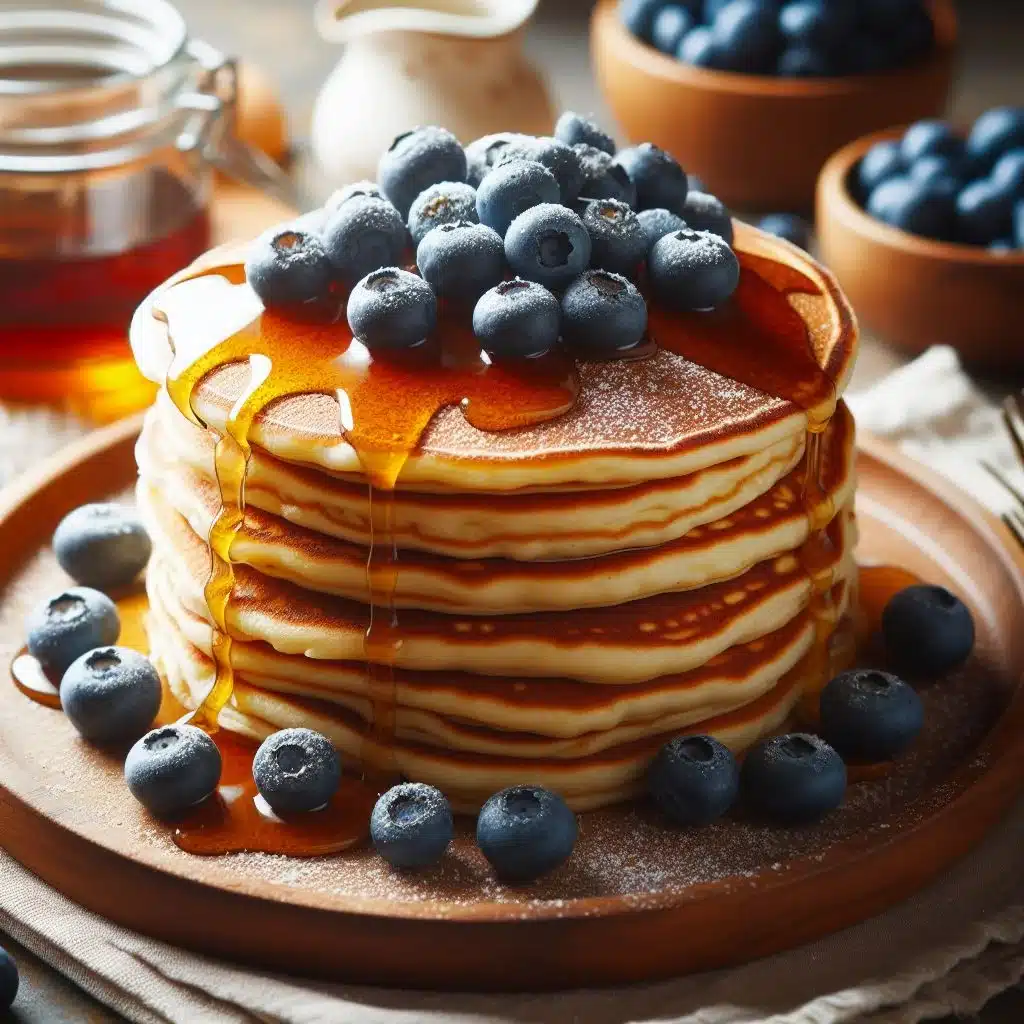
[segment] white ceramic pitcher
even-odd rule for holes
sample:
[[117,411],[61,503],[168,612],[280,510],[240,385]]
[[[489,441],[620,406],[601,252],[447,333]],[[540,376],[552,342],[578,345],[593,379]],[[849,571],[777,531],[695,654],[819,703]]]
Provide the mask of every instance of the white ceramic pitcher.
[[552,130],[554,115],[546,84],[522,52],[522,33],[539,0],[320,0],[316,13],[318,29],[325,39],[346,44],[342,58],[322,89],[313,112],[312,140],[315,157],[334,184],[375,176],[378,159],[397,135],[417,125],[436,124],[449,128],[464,144],[482,135],[500,131],[546,134]]

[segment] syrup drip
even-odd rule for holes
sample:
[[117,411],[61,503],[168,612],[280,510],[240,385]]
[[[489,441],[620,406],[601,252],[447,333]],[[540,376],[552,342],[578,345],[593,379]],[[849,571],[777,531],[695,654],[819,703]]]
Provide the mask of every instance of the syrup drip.
[[24,648],[15,655],[10,667],[11,678],[21,692],[34,701],[47,707],[60,710],[59,679],[55,673],[48,672],[38,660]]
[[[60,675],[47,669],[33,656],[28,653],[27,648],[22,648],[14,657],[10,666],[11,678],[17,688],[32,700],[47,707],[60,710],[61,706],[59,693]],[[117,645],[148,654],[148,642],[145,630],[145,617],[148,607],[145,593],[140,589],[128,593],[116,601],[121,625]]]
[[[223,770],[216,794],[175,821],[172,837],[177,846],[194,854],[217,854],[243,851],[306,856],[336,853],[364,842],[368,835],[369,819],[377,793],[356,779],[344,778],[332,801],[322,810],[281,820],[260,800],[251,772],[256,746],[252,741],[224,730],[213,736],[222,757]],[[45,670],[38,660],[23,649],[16,654],[10,665],[11,679],[20,691],[35,702],[60,711],[59,678]],[[122,626],[117,644],[148,653],[145,624],[148,607],[145,593],[139,591],[117,601]],[[186,710],[165,687],[155,726],[181,720]]]
[[252,761],[256,751],[256,744],[222,730],[215,738],[224,763],[220,783],[214,795],[174,823],[172,839],[178,847],[193,854],[216,855],[237,852],[259,852],[297,856],[317,856],[337,853],[363,843],[368,835],[369,820],[377,794],[357,779],[345,778],[329,804],[320,810],[282,818],[276,816],[259,796],[252,774]]
[[649,311],[649,330],[659,345],[717,373],[799,406],[807,415],[802,499],[808,522],[808,536],[798,555],[811,584],[810,610],[815,626],[815,639],[808,657],[807,687],[803,704],[805,713],[814,714],[819,692],[833,673],[831,638],[838,620],[831,595],[834,581],[834,553],[826,528],[836,512],[822,481],[824,466],[824,434],[835,411],[838,397],[835,383],[820,365],[811,347],[806,321],[788,299],[791,294],[820,295],[821,287],[795,268],[747,253],[737,252],[742,270],[739,285],[730,302],[716,310],[682,315],[654,306]]
[[[271,404],[294,395],[322,394],[338,400],[340,432],[338,442],[352,445],[369,483],[371,541],[367,567],[370,619],[364,643],[374,713],[366,750],[392,750],[394,729],[394,664],[401,644],[393,599],[398,571],[394,524],[393,493],[402,468],[435,414],[446,405],[460,404],[469,423],[485,431],[526,426],[561,415],[575,403],[579,385],[574,360],[559,351],[529,361],[495,362],[483,354],[464,317],[442,315],[438,334],[408,351],[375,356],[350,334],[344,322],[301,324],[266,310],[244,283],[244,270],[238,265],[220,265],[209,259],[162,296],[153,313],[167,324],[174,355],[166,380],[167,393],[187,419],[206,428],[193,403],[196,387],[213,370],[248,361],[250,379],[227,417],[224,433],[215,448],[215,463],[221,507],[210,531],[211,570],[205,596],[214,625],[215,682],[191,719],[211,732],[232,691],[231,644],[228,619],[234,580],[230,545],[244,522],[246,479],[254,421]],[[206,322],[214,308],[236,324],[225,341],[219,324]],[[391,763],[370,765],[386,775],[394,769]],[[196,301],[201,287],[210,299]]]
[[[369,773],[378,774],[386,778],[397,773],[391,741],[395,733],[397,700],[394,667],[402,644],[394,598],[398,580],[398,558],[394,521],[394,490],[377,488],[370,484],[368,490],[370,510],[370,546],[367,564],[367,587],[370,598],[369,624],[364,639],[364,650],[369,676],[369,695],[371,702],[372,727],[360,759]],[[384,762],[380,763],[380,752],[384,753]]]

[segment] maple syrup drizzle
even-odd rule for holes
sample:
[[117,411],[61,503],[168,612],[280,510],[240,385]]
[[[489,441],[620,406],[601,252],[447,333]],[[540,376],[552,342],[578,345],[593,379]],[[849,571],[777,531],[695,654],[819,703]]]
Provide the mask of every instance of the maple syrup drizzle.
[[207,800],[172,823],[172,839],[178,847],[190,853],[202,855],[218,855],[241,852],[257,852],[307,857],[334,854],[363,843],[368,835],[369,821],[377,793],[358,779],[345,776],[328,806],[319,810],[282,818],[274,814],[259,795],[252,774],[252,761],[257,748],[251,741],[222,729],[215,738],[222,758],[222,775],[217,791]]
[[[273,814],[259,796],[250,770],[257,745],[251,740],[222,729],[213,736],[222,757],[223,770],[217,791],[205,802],[172,822],[172,838],[176,845],[190,853],[210,855],[244,851],[301,856],[314,856],[339,852],[365,842],[368,836],[369,819],[377,793],[356,779],[345,777],[328,806],[318,811],[283,819]],[[22,649],[13,658],[10,667],[12,682],[26,697],[46,707],[61,710],[58,675],[46,671],[37,659]],[[145,626],[148,607],[145,592],[136,592],[117,601],[122,626],[117,644],[149,654]],[[187,712],[165,685],[161,707],[153,725],[162,725],[181,720]]]
[[14,656],[10,666],[11,679],[21,692],[34,701],[47,707],[60,710],[61,706],[59,691],[60,678],[54,673],[47,671],[40,662],[24,648]]
[[[30,699],[47,707],[60,710],[61,706],[59,693],[60,675],[45,668],[25,647],[15,654],[10,666],[10,675],[16,687]],[[121,625],[117,645],[148,654],[148,640],[146,636],[145,621],[148,605],[145,592],[140,587],[131,589],[120,597],[114,594],[116,601]]]
[[[231,641],[228,622],[234,579],[230,545],[245,521],[245,481],[255,418],[273,403],[291,396],[321,394],[336,398],[339,408],[340,438],[355,451],[369,485],[371,539],[366,572],[370,617],[363,645],[372,699],[372,722],[367,733],[367,751],[393,751],[395,707],[394,665],[401,644],[394,602],[398,568],[393,495],[402,468],[436,413],[445,406],[460,404],[469,424],[488,431],[529,425],[561,415],[574,405],[579,387],[575,361],[557,351],[528,361],[493,361],[483,354],[463,314],[443,312],[437,334],[412,350],[376,357],[350,335],[344,322],[299,323],[264,309],[244,283],[243,268],[206,260],[175,286],[182,289],[190,278],[220,292],[214,300],[195,304],[206,314],[213,301],[227,318],[243,325],[221,340],[209,324],[189,322],[186,304],[174,302],[173,287],[153,310],[166,323],[174,354],[166,379],[166,390],[178,409],[195,424],[206,427],[193,402],[197,386],[210,372],[248,360],[251,377],[228,416],[214,453],[221,508],[210,530],[211,570],[205,593],[214,627],[215,682],[192,716],[192,722],[212,732],[232,692]],[[227,839],[236,804],[222,801],[221,825],[204,827],[204,850],[236,848]],[[394,775],[393,753],[384,764],[364,761],[370,775]],[[375,797],[379,789],[367,784],[366,791]]]
[[823,482],[826,450],[825,435],[838,401],[836,384],[820,365],[812,348],[806,321],[788,300],[789,294],[821,294],[820,286],[795,268],[737,250],[742,270],[739,284],[730,302],[712,311],[681,314],[653,305],[649,310],[649,331],[659,345],[719,374],[801,407],[807,416],[802,497],[809,533],[798,555],[811,584],[810,612],[815,626],[815,639],[808,657],[807,687],[803,705],[806,710],[814,710],[820,690],[832,674],[831,639],[838,620],[831,594],[835,575],[834,551],[826,529],[836,511]]

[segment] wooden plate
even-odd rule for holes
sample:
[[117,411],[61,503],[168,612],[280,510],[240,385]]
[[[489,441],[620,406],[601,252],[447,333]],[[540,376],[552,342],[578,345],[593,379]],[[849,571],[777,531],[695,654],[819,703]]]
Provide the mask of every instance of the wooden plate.
[[[741,962],[803,943],[879,912],[921,887],[978,842],[1009,806],[1024,783],[1024,592],[1020,576],[1024,560],[998,524],[947,482],[871,440],[860,453],[861,558],[900,564],[963,595],[976,614],[979,642],[967,668],[925,688],[926,734],[887,777],[851,786],[844,806],[820,825],[780,830],[736,817],[687,833],[664,828],[643,806],[582,815],[580,844],[568,866],[531,888],[507,888],[494,881],[465,827],[442,866],[426,874],[396,875],[369,850],[333,858],[302,860],[248,854],[206,859],[185,854],[172,844],[168,828],[147,818],[124,789],[118,758],[80,742],[60,713],[32,703],[11,685],[0,685],[0,842],[21,862],[75,901],[128,927],[196,950],[287,972],[396,986],[525,989],[599,985],[651,979]],[[0,498],[0,654],[8,658],[20,643],[25,610],[64,582],[47,548],[51,532],[62,514],[80,503],[124,492],[134,479],[133,445],[139,421],[128,421],[88,438]]]

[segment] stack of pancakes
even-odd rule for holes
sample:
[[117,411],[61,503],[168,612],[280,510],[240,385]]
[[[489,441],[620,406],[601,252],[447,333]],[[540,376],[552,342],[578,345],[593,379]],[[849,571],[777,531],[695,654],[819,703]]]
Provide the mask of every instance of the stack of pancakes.
[[[236,580],[227,613],[235,689],[220,723],[257,739],[288,725],[312,727],[330,736],[348,764],[393,765],[405,777],[438,785],[457,808],[472,809],[503,786],[530,781],[558,790],[577,810],[604,805],[635,794],[656,748],[678,732],[712,733],[738,751],[785,723],[808,682],[807,656],[815,639],[811,579],[800,554],[811,530],[802,495],[808,416],[800,407],[723,377],[665,350],[643,360],[580,364],[580,397],[571,411],[546,423],[502,432],[477,431],[456,406],[439,410],[401,471],[389,518],[398,557],[393,599],[399,641],[392,668],[368,670],[364,638],[371,616],[366,566],[374,521],[358,453],[345,442],[335,399],[320,394],[285,397],[256,417],[245,495],[245,521],[230,550]],[[203,592],[211,564],[207,536],[221,503],[214,465],[214,447],[249,370],[233,365],[208,375],[194,394],[191,406],[207,430],[190,423],[162,389],[138,445],[138,498],[155,546],[148,576],[151,650],[172,690],[187,707],[196,707],[213,682],[212,621]],[[821,482],[835,512],[828,529],[832,607],[840,615],[854,587],[853,424],[841,401],[824,435]],[[848,310],[828,276],[787,245],[741,230],[736,244],[790,263],[820,285],[821,295],[798,297],[813,351],[842,391],[857,342]],[[177,335],[195,317],[174,317],[175,305],[229,306],[233,285],[216,276],[172,286],[174,301],[141,309],[133,325],[132,343],[143,371],[161,385]],[[373,726],[386,704],[392,712],[387,730]]]

